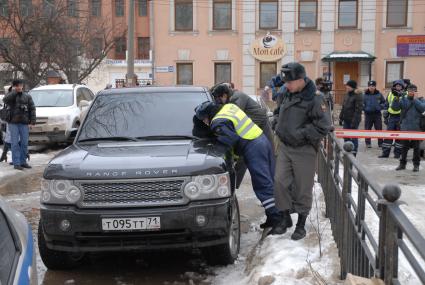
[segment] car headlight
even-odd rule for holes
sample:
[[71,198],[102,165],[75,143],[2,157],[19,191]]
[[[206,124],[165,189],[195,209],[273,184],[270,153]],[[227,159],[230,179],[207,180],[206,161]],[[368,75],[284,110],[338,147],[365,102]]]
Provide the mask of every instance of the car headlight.
[[57,116],[49,117],[48,120],[48,124],[65,124],[69,122],[70,120],[70,116],[68,115],[64,115],[66,116]]
[[75,186],[71,180],[45,180],[43,179],[41,183],[41,195],[40,197],[41,203],[48,204],[75,204],[81,199],[82,195],[81,190],[76,186]]
[[224,174],[212,175],[205,175],[192,177],[191,181],[185,185],[184,190],[185,195],[191,200],[202,200],[211,199],[224,198],[229,197],[231,193],[230,182],[230,178],[228,173],[222,173]]

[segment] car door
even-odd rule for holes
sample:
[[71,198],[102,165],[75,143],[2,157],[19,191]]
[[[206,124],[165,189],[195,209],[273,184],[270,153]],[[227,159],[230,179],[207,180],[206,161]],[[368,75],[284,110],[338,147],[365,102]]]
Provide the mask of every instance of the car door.
[[15,232],[9,223],[2,209],[0,207],[0,273],[0,284],[5,285],[13,284],[15,279],[19,277],[19,272],[16,272],[18,265],[19,258],[21,250],[20,245]]

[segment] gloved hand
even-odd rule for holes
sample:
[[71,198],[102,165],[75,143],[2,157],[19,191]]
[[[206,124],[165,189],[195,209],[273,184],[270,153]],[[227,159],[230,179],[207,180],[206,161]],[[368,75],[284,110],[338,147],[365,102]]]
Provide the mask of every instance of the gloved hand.
[[388,121],[389,123],[388,118],[387,116],[385,119],[384,117],[384,124],[387,125],[388,125]]
[[277,121],[278,121],[276,117],[273,117],[272,121],[271,122],[271,127],[274,132],[275,130],[277,125]]
[[389,113],[388,110],[384,110],[382,113],[384,118],[388,118],[389,117]]
[[341,119],[339,119],[339,125],[342,126],[343,126],[343,120]]

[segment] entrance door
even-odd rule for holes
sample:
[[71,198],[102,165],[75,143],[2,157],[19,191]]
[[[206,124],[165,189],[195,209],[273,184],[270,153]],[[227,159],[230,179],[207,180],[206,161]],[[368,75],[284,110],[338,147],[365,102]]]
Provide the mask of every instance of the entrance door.
[[358,62],[335,62],[335,76],[334,80],[335,98],[335,103],[342,104],[345,93],[345,83],[349,80],[354,80],[358,83],[359,73],[359,66]]

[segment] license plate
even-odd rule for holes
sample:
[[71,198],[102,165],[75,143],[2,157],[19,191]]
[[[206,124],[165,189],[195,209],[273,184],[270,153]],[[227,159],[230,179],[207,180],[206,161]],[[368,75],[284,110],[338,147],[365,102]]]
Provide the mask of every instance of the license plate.
[[142,217],[140,218],[106,218],[102,219],[102,230],[107,231],[141,231],[160,230],[160,217]]

